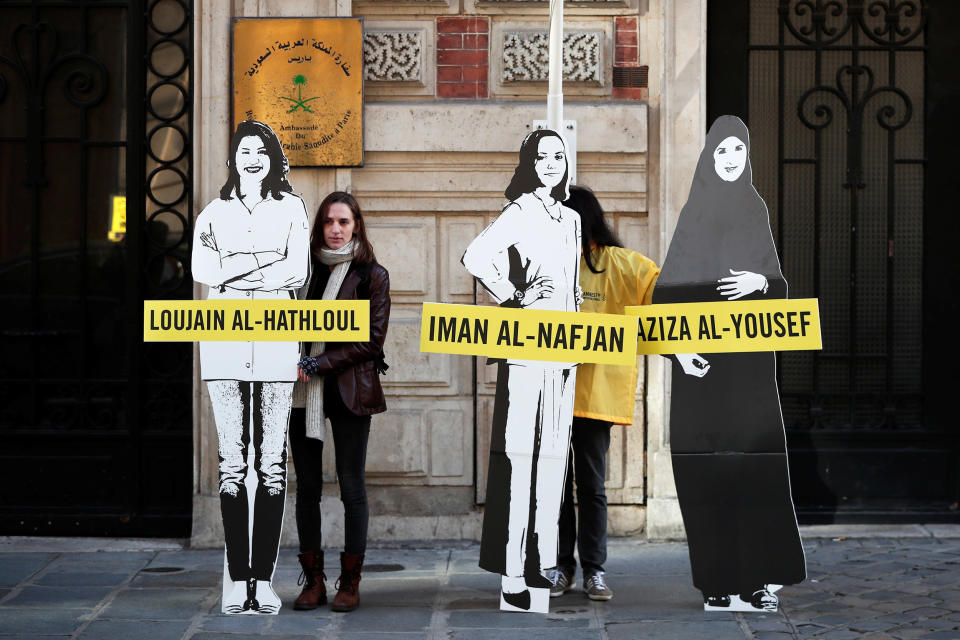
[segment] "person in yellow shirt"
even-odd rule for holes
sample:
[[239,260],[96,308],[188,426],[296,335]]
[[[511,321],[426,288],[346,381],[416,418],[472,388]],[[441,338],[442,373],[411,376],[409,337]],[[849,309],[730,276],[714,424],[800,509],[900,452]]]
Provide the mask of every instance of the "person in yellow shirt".
[[[570,452],[559,524],[558,565],[548,574],[552,581],[551,596],[559,596],[573,588],[576,569],[574,550],[577,546],[583,577],[583,588],[591,600],[610,600],[613,594],[605,579],[607,506],[604,484],[606,471],[605,458],[610,442],[610,431],[613,424],[631,425],[633,421],[635,393],[639,369],[635,360],[633,367],[582,363],[578,368]],[[580,312],[623,314],[625,306],[650,303],[659,268],[651,259],[624,247],[604,218],[603,209],[591,189],[581,186],[571,186],[569,199],[563,204],[580,214],[582,246],[580,281],[583,294]],[[580,518],[575,515],[573,500],[573,478],[575,474]]]

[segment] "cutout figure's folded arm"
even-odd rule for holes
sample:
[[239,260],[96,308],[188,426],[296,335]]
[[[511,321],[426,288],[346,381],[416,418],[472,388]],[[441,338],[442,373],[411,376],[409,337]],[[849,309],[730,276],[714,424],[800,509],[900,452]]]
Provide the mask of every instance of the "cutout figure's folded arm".
[[302,212],[302,219],[290,224],[284,253],[278,253],[274,251],[266,252],[278,256],[278,259],[260,270],[263,280],[260,287],[264,290],[298,289],[304,284],[309,272],[310,253],[309,242],[309,229],[305,212]]

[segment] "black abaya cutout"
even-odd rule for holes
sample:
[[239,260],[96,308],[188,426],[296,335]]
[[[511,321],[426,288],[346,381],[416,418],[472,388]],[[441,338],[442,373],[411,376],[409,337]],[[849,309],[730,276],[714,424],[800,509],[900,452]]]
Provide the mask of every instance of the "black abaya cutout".
[[[672,366],[671,449],[679,502],[688,540],[694,585],[707,596],[749,594],[769,584],[788,585],[805,579],[805,562],[790,491],[784,428],[775,376],[774,352],[701,354],[710,366],[703,378],[686,374],[675,359]],[[718,289],[718,279],[730,276],[730,269],[761,274],[767,279],[767,289],[740,298],[746,300],[787,298],[787,289],[771,234],[766,206],[753,186],[749,154],[749,133],[742,121],[730,115],[718,118],[708,132],[687,202],[683,208],[653,295],[654,304],[727,301]],[[715,171],[713,154],[721,142],[732,135],[746,144],[746,164],[738,180],[724,182]]]

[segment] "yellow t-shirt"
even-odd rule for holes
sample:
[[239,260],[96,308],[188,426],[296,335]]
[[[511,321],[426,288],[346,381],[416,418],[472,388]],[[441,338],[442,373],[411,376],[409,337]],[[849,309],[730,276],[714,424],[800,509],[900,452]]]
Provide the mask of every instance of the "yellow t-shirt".
[[[654,262],[639,253],[623,248],[609,246],[596,249],[593,253],[594,265],[602,273],[592,273],[581,256],[580,283],[584,297],[580,312],[622,314],[626,305],[650,304],[655,282],[660,270]],[[596,364],[581,364],[577,370],[574,416],[612,422],[616,424],[632,424],[638,371],[637,360],[632,367]]]

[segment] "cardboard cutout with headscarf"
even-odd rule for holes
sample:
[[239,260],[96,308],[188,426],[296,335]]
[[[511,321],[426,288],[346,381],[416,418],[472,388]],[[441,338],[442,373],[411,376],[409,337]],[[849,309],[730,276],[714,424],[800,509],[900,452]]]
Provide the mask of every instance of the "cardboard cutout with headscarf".
[[[678,497],[688,540],[694,585],[703,592],[706,610],[775,611],[779,602],[774,593],[780,586],[800,582],[805,578],[805,562],[791,496],[783,422],[777,387],[774,352],[751,353],[683,354],[672,356],[671,447]],[[653,304],[787,298],[787,290],[772,237],[766,205],[752,184],[748,128],[735,116],[722,116],[710,128],[697,166],[687,203],[683,206],[653,297]]]

